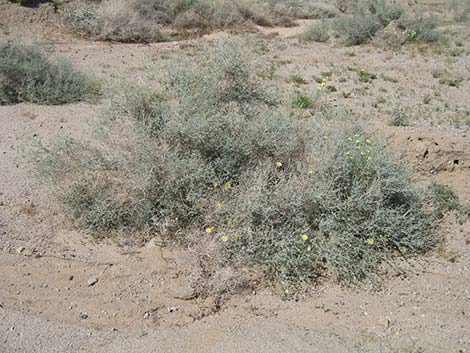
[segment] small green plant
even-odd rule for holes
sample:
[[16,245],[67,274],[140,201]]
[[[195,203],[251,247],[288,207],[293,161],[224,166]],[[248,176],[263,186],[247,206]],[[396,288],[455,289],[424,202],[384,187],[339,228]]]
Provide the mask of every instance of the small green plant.
[[305,31],[304,35],[304,39],[308,41],[323,42],[324,42],[328,41],[329,37],[329,26],[323,20],[321,23],[312,25],[308,27]]
[[400,127],[409,126],[409,119],[408,115],[403,112],[403,111],[399,109],[395,109],[393,112],[391,117],[388,123],[391,126]]
[[460,206],[459,199],[455,192],[446,185],[433,183],[429,187],[429,192],[431,196],[431,200],[434,206],[435,211],[437,218],[442,218],[446,212],[457,210],[459,210]]
[[311,109],[315,107],[315,103],[313,99],[309,96],[308,95],[298,94],[294,99],[292,103],[292,106],[296,108],[303,109]]
[[64,61],[60,61],[56,63],[51,62],[43,51],[36,47],[25,46],[8,43],[9,44],[0,44],[0,104],[9,104],[21,102],[29,102],[43,104],[63,104],[93,99],[98,92],[98,84],[84,74],[74,70],[70,64]]
[[289,79],[289,81],[295,85],[304,85],[308,83],[302,76],[298,74],[293,74]]
[[366,83],[370,83],[374,80],[377,79],[377,75],[364,69],[355,69],[356,72],[358,76],[358,80],[361,82]]

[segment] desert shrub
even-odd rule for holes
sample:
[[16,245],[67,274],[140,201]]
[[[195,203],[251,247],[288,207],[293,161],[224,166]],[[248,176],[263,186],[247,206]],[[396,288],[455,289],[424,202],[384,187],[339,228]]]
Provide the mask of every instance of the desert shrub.
[[395,109],[392,113],[388,123],[391,126],[399,127],[408,126],[410,125],[410,120],[408,115],[401,110],[399,109]]
[[339,37],[346,45],[356,45],[364,43],[370,40],[381,28],[381,24],[376,16],[364,14],[362,15],[356,14],[358,15],[349,15],[337,18],[332,23],[333,31],[337,37]]
[[[43,150],[39,171],[56,185],[60,196],[72,216],[83,226],[100,235],[112,235],[122,231],[130,235],[146,231],[186,243],[194,250],[199,264],[197,287],[206,286],[222,293],[224,275],[231,274],[228,288],[239,288],[233,270],[244,266],[255,269],[283,286],[313,281],[319,276],[330,275],[344,282],[376,281],[381,260],[400,253],[421,253],[433,245],[431,220],[425,209],[421,192],[408,181],[409,172],[389,157],[381,145],[371,141],[360,131],[343,135],[320,127],[316,118],[297,117],[278,97],[259,82],[236,44],[230,42],[217,45],[198,61],[183,58],[172,63],[162,84],[163,91],[157,94],[146,88],[135,88],[116,97],[105,112],[103,141],[88,145],[69,140]],[[327,82],[321,81],[319,93]]]
[[178,36],[185,31],[208,30],[223,28],[251,26],[253,24],[264,26],[277,25],[292,25],[295,18],[309,18],[330,17],[334,15],[331,8],[313,1],[293,0],[250,1],[246,0],[135,0],[128,1],[119,0],[105,0],[99,3],[82,2],[65,4],[63,13],[66,21],[71,29],[97,39],[127,42],[148,42],[163,41],[172,36]]
[[332,22],[332,29],[335,36],[340,38],[346,45],[356,45],[364,43],[373,38],[378,32],[383,30],[390,25],[396,25],[402,31],[406,33],[406,40],[410,41],[427,42],[434,42],[440,39],[441,35],[437,29],[437,21],[435,17],[422,15],[415,13],[405,13],[404,8],[397,3],[380,0],[364,0],[356,3],[351,14],[339,17]]
[[308,41],[322,42],[326,42],[329,38],[329,32],[328,25],[323,20],[321,23],[312,25],[307,28],[304,33],[304,39]]
[[450,0],[448,6],[449,10],[456,21],[469,21],[470,19],[470,1],[468,0]]
[[51,62],[43,51],[36,47],[25,46],[8,43],[0,45],[0,104],[8,104],[22,102],[29,102],[43,104],[60,104],[76,102],[91,99],[97,94],[97,84],[85,75],[76,71],[67,61]]
[[414,41],[427,43],[434,42],[438,41],[443,35],[437,30],[438,23],[436,18],[431,16],[411,15],[403,16],[398,23],[399,28],[406,31],[407,36],[409,41]]
[[431,200],[434,206],[437,217],[442,218],[446,212],[460,209],[460,202],[458,197],[454,191],[447,186],[442,184],[432,183],[429,187],[429,191]]
[[280,165],[264,164],[245,172],[240,183],[240,191],[223,200],[221,209],[214,209],[209,222],[232,256],[260,267],[279,282],[287,285],[300,279],[308,282],[317,276],[328,274],[348,283],[365,280],[376,281],[379,262],[392,253],[419,252],[425,251],[433,245],[429,216],[425,211],[420,191],[408,182],[409,172],[388,156],[381,145],[370,141],[361,133],[351,135],[332,137],[323,144],[317,141],[315,145],[320,160],[313,166],[307,162]]
[[378,19],[384,28],[393,21],[399,20],[403,15],[405,11],[402,6],[397,3],[391,2],[387,2],[384,0],[371,0],[366,3],[367,9],[370,13],[378,18]]
[[99,35],[99,16],[97,10],[97,4],[85,2],[73,2],[66,5],[63,10],[63,15],[66,23],[68,27],[79,34],[82,34],[88,36],[95,36]]

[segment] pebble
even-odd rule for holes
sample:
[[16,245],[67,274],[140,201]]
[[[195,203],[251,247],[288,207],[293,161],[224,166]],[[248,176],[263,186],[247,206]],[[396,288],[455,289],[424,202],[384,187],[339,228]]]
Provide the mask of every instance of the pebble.
[[87,282],[88,284],[88,286],[94,286],[98,281],[99,280],[95,277],[93,276],[89,278]]
[[25,247],[20,247],[16,249],[16,252],[19,254],[23,253],[25,251]]

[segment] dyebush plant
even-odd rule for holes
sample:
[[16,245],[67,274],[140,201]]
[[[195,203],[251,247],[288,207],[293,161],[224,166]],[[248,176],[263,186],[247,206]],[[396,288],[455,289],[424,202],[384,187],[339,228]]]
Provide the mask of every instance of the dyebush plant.
[[[184,243],[195,250],[195,258],[201,267],[195,282],[198,289],[205,283],[219,293],[224,284],[224,275],[231,274],[227,288],[240,288],[234,281],[238,268],[253,268],[284,287],[314,280],[320,276],[330,275],[343,282],[377,281],[380,262],[398,254],[423,253],[433,245],[431,218],[426,210],[421,192],[409,182],[410,173],[388,156],[382,146],[371,141],[360,131],[344,135],[329,132],[318,126],[316,118],[299,116],[258,80],[235,42],[220,43],[196,62],[191,58],[178,59],[169,66],[160,93],[140,86],[125,90],[113,99],[105,113],[100,143],[87,145],[73,140],[66,140],[43,150],[40,171],[57,186],[58,194],[73,217],[84,227],[101,236],[124,234],[148,233]],[[321,82],[319,94],[327,82]]]
[[41,104],[62,104],[76,102],[91,99],[97,95],[98,91],[97,83],[84,74],[77,71],[66,61],[51,62],[44,52],[37,47],[25,46],[8,43],[0,45],[0,104],[9,104],[23,102],[29,102]]

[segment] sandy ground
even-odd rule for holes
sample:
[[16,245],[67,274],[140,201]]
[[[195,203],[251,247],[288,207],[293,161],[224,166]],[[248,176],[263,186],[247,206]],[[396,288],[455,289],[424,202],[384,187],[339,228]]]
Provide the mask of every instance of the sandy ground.
[[[30,151],[40,143],[46,145],[59,133],[79,138],[87,136],[101,109],[101,105],[79,104],[54,107],[20,104],[13,106],[0,106],[0,352],[262,352],[470,352],[470,223],[458,224],[453,215],[448,215],[439,231],[444,240],[442,248],[421,259],[401,264],[402,274],[387,279],[381,291],[342,288],[329,282],[319,285],[308,299],[286,300],[269,288],[231,298],[216,312],[212,300],[195,298],[188,283],[189,263],[186,249],[160,246],[151,242],[142,247],[116,245],[108,241],[97,242],[71,225],[47,188],[38,182],[33,173],[34,159]],[[369,132],[381,138],[400,159],[416,168],[416,181],[425,184],[436,181],[449,185],[459,196],[462,202],[470,202],[470,40],[470,27],[463,25],[449,27],[452,49],[458,40],[464,42],[460,55],[412,47],[392,51],[375,45],[347,48],[333,43],[305,44],[296,37],[309,22],[302,22],[300,26],[287,29],[262,29],[261,33],[249,35],[247,46],[272,74],[269,80],[289,95],[314,89],[321,72],[329,72],[329,83],[338,89],[326,97],[329,105],[352,110]],[[49,23],[50,14],[27,9],[22,15],[30,19],[36,36],[19,36],[14,26],[15,12],[9,12],[12,5],[0,1],[0,38],[26,42],[51,38],[54,56],[68,58],[77,67],[107,82],[117,80],[149,81],[159,76],[159,69],[172,61],[176,52],[197,53],[206,43],[231,36],[218,32],[193,41],[144,45],[93,43],[72,39],[60,32],[47,37],[56,25]],[[393,110],[401,108],[410,116],[411,127],[392,127],[387,125]],[[432,76],[434,71],[444,70],[463,80],[460,87],[448,87]],[[363,68],[379,77],[369,83],[361,83],[352,69]],[[294,87],[288,80],[294,73],[303,76],[309,84]],[[94,276],[98,282],[89,285]]]

